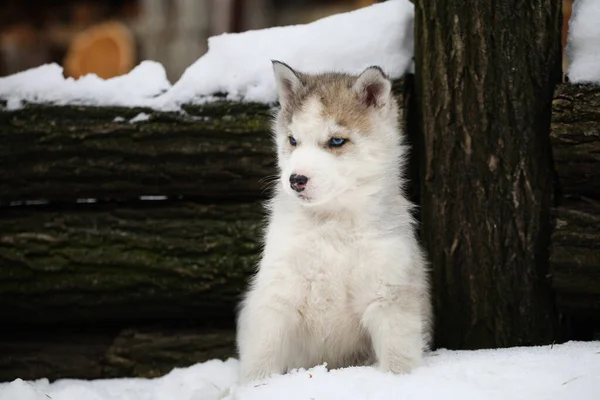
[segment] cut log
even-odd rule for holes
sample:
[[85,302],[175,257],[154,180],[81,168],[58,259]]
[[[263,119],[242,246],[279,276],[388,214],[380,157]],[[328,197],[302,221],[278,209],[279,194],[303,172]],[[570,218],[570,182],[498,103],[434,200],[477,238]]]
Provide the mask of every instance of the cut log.
[[18,378],[29,380],[45,378],[52,380],[65,378],[82,379],[94,379],[124,377],[138,377],[151,378],[161,376],[178,367],[185,367],[212,359],[224,360],[236,356],[235,341],[235,333],[233,329],[211,329],[148,327],[101,332],[72,332],[66,333],[36,332],[0,337],[0,381],[11,381]]
[[136,60],[135,42],[132,34],[126,25],[117,21],[107,21],[91,27],[76,35],[70,44],[64,61],[64,65],[67,76],[77,78],[92,73],[103,79],[107,79],[126,74],[134,67]]
[[231,321],[238,297],[255,266],[259,252],[263,218],[261,204],[205,205],[185,202],[157,205],[151,201],[134,205],[122,206],[111,204],[64,209],[49,207],[4,208],[0,212],[0,319],[7,325],[51,323],[91,323],[102,324],[108,321],[150,321],[179,319],[213,321]]
[[551,135],[553,147],[554,167],[558,176],[561,192],[565,195],[581,195],[593,198],[600,199],[600,86],[562,84],[557,88],[553,104]]
[[[70,107],[52,107],[34,106],[15,112],[0,112],[0,203],[7,204],[13,201],[43,199],[49,201],[73,201],[83,198],[132,200],[145,195],[186,196],[205,199],[253,200],[261,197],[263,185],[260,180],[274,172],[274,155],[269,130],[270,111],[267,106],[248,104],[216,103],[205,106],[187,107],[188,115],[153,112],[149,110],[120,108]],[[141,112],[149,113],[151,117],[148,121],[132,124],[127,121]],[[114,121],[119,116],[125,121]]]
[[[272,109],[267,105],[247,103],[218,102],[200,106],[185,106],[186,114],[155,112],[151,110],[109,107],[31,106],[16,112],[0,111],[0,205],[23,200],[72,201],[83,198],[130,200],[146,195],[183,196],[204,201],[215,200],[249,201],[264,198],[263,184],[262,180],[275,172],[275,155],[270,132]],[[403,105],[404,80],[397,80],[393,86]],[[128,121],[142,112],[150,114],[149,120],[132,124]]]
[[155,377],[162,376],[173,368],[190,366],[196,363],[216,359],[224,360],[237,356],[234,329],[225,330],[187,329],[141,329],[137,328],[122,331],[108,350],[106,354],[103,376],[112,377],[132,376],[141,377]]
[[553,287],[556,292],[558,308],[566,314],[582,317],[595,317],[600,324],[600,203],[594,202],[572,201],[565,206],[554,209],[555,227],[552,237],[552,243],[550,265]]
[[559,195],[557,199],[558,207],[553,211],[554,221],[550,262],[550,270],[558,310],[562,317],[566,337],[575,337],[579,339],[592,339],[600,335],[600,117],[600,86],[561,84],[555,92],[551,130],[551,137],[553,145],[554,167],[557,175]]

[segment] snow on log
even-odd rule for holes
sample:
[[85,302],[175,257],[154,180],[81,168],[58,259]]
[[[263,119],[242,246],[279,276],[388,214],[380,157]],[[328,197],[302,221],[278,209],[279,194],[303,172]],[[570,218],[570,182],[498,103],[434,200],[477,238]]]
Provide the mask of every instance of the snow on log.
[[600,23],[600,3],[596,0],[576,0],[573,5],[571,17],[569,23],[569,29],[567,39],[566,53],[569,63],[567,74],[570,82],[579,83],[591,83],[600,84]]
[[167,79],[164,67],[156,62],[144,61],[128,74],[104,80],[94,75],[87,75],[77,80],[65,78],[61,67],[55,64],[48,64],[9,76],[0,78],[0,99],[8,100],[8,108],[21,108],[25,103],[66,105],[145,107],[163,111],[176,111],[186,104],[199,104],[213,100],[221,94],[231,101],[257,102],[268,104],[276,102],[276,89],[271,60],[281,60],[301,71],[312,73],[335,70],[339,72],[358,73],[372,65],[378,65],[393,79],[399,79],[411,68],[413,52],[413,31],[414,7],[409,0],[394,0],[319,19],[311,23],[224,34],[209,38],[207,52],[188,68],[178,81],[172,85]]

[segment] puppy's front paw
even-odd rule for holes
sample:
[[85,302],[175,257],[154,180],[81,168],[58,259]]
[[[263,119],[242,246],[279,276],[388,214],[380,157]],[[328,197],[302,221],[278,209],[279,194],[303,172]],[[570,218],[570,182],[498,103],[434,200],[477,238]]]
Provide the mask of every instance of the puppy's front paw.
[[248,369],[242,369],[240,379],[240,383],[243,384],[265,380],[273,375],[277,375],[278,373],[266,368],[252,368]]
[[421,357],[411,357],[403,355],[394,355],[384,362],[379,363],[379,369],[385,372],[390,372],[396,374],[407,374],[412,372],[416,368],[421,365]]

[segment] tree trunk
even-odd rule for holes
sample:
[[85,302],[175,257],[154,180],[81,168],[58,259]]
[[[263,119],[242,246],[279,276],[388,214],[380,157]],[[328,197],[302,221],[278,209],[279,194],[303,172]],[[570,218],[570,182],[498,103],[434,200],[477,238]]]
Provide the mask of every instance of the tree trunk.
[[493,2],[473,0],[420,0],[416,2],[416,75],[420,128],[423,138],[421,180],[422,237],[432,262],[436,321],[436,345],[450,348],[475,348],[541,344],[553,341],[557,332],[548,272],[548,255],[552,182],[550,136],[551,105],[555,83],[560,80],[560,3],[553,0],[535,0],[527,2],[507,0]]

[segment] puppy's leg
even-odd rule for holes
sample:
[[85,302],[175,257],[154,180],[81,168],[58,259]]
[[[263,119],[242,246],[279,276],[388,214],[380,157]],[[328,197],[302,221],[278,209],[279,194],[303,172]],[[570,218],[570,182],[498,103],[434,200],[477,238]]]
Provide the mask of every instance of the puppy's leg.
[[238,323],[238,347],[240,359],[240,379],[242,383],[265,378],[275,373],[281,374],[286,372],[289,365],[292,352],[293,337],[298,321],[298,316],[296,311],[290,309],[285,303],[281,304],[281,299],[272,299],[259,302],[250,299],[241,311]]
[[378,298],[369,305],[363,314],[362,323],[370,335],[378,366],[381,370],[396,373],[408,373],[421,364],[423,352],[427,345],[425,330],[427,324],[425,320],[427,311],[423,310],[422,294],[413,288],[405,287],[386,291],[388,296]]

